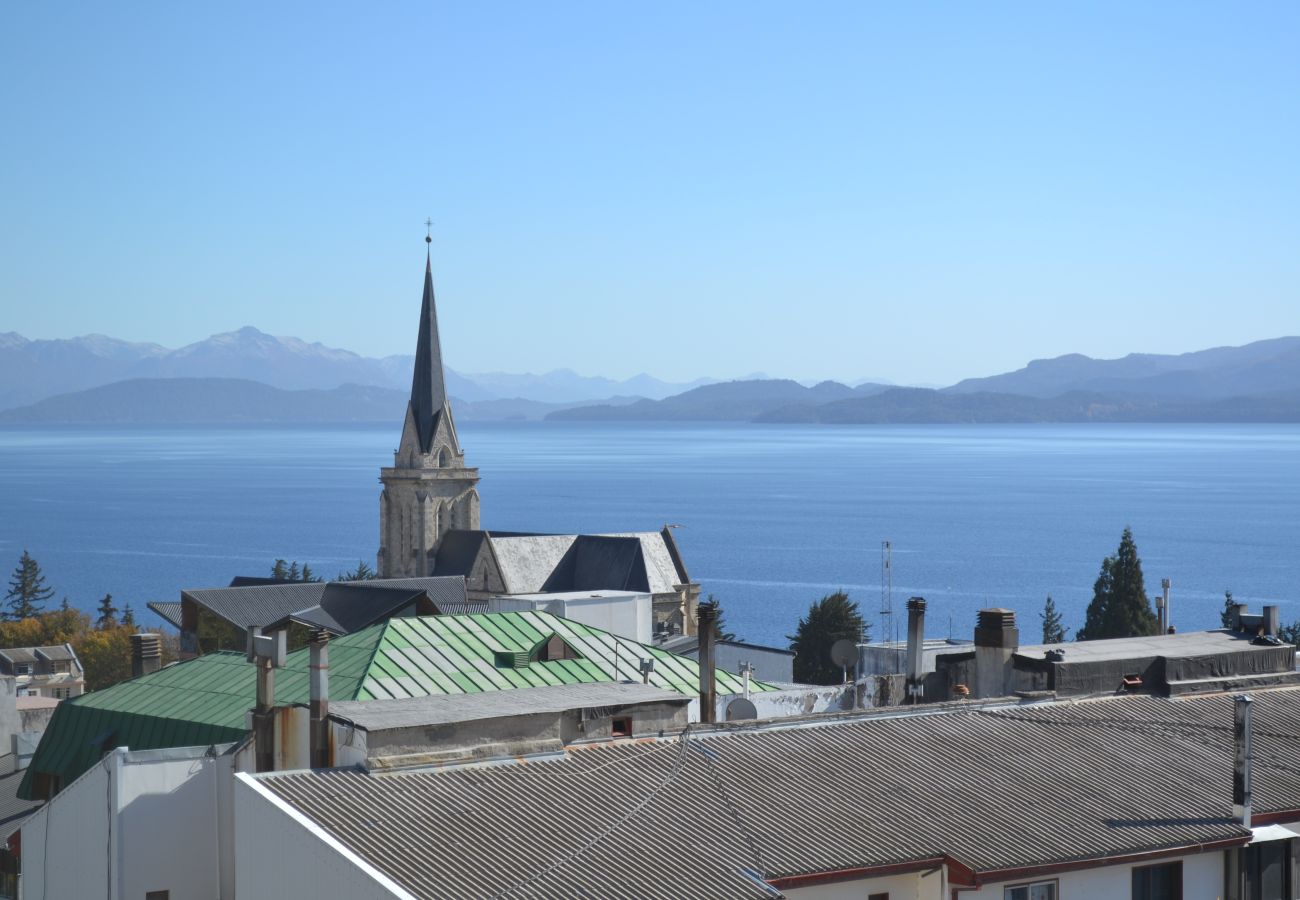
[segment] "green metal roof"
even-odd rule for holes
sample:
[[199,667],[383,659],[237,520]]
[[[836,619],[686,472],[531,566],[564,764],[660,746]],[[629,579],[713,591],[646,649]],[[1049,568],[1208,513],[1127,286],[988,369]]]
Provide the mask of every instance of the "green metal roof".
[[[389,699],[549,685],[641,680],[640,659],[654,658],[650,684],[690,696],[699,694],[697,661],[544,612],[513,612],[490,614],[397,618],[330,641],[330,698],[337,700]],[[33,772],[57,775],[64,786],[96,763],[104,742],[137,750],[241,741],[246,734],[246,714],[255,702],[256,674],[240,653],[222,652],[203,656],[115,686],[60,702],[25,774],[19,795],[27,797]],[[290,653],[285,667],[276,672],[276,704],[307,703],[309,696],[307,648]],[[538,662],[535,651],[554,635],[561,638],[582,658]],[[740,693],[743,684],[737,675],[716,670],[718,693]],[[774,687],[754,680],[750,690],[771,691]]]

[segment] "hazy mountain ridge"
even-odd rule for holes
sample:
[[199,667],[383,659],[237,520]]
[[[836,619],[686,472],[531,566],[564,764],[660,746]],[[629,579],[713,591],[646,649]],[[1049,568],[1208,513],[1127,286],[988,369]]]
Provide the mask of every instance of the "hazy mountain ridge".
[[[0,409],[22,406],[49,397],[138,378],[229,378],[256,381],[284,390],[329,389],[352,383],[408,391],[415,357],[408,355],[373,358],[292,337],[276,337],[249,326],[174,349],[94,335],[55,340],[30,340],[14,332],[0,333]],[[699,380],[680,384],[665,382],[644,374],[622,381],[596,376],[584,376],[562,369],[540,375],[495,373],[468,375],[446,369],[447,392],[468,402],[515,399],[562,405],[626,395],[662,398],[703,383]]]
[[[0,424],[128,424],[151,425],[178,424],[263,424],[384,423],[400,429],[409,395],[407,391],[366,385],[347,384],[328,389],[285,390],[247,379],[214,378],[135,378],[44,399],[28,406],[0,411]],[[453,413],[459,421],[536,421],[553,412],[568,409],[569,405],[518,399],[467,401],[452,396]],[[634,398],[610,398],[610,402],[631,402]]]

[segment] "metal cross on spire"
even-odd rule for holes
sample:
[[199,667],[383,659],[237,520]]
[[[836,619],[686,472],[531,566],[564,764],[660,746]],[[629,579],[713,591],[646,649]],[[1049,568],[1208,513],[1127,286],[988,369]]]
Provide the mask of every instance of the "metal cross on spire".
[[426,243],[431,244],[431,232],[432,222],[431,218],[426,218],[425,222],[427,230]]

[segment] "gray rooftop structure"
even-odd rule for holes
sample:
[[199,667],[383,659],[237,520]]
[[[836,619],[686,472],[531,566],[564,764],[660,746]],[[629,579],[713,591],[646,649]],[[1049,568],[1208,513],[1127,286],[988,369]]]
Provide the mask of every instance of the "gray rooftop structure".
[[677,692],[639,683],[604,682],[585,684],[563,684],[492,692],[430,696],[414,699],[331,702],[330,713],[366,730],[373,730],[451,724],[477,720],[602,707],[617,707],[646,703],[689,703],[691,698]]
[[[607,896],[613,884],[621,895],[648,898],[767,897],[808,880],[945,867],[952,887],[996,883],[1030,867],[1038,874],[1165,853],[1190,853],[1247,843],[1253,834],[1232,818],[1233,700],[1221,695],[1185,698],[1129,697],[960,711],[844,715],[789,724],[744,723],[664,739],[571,747],[558,762],[374,775],[342,770],[264,775],[259,783],[412,894],[427,898]],[[1300,690],[1282,689],[1255,693],[1255,824],[1300,819],[1300,769],[1290,763],[1300,751]]]

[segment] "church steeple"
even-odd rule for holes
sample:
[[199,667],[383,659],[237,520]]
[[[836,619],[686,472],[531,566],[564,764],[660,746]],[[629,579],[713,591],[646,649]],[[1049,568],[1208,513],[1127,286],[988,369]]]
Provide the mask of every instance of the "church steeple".
[[[439,419],[444,414],[451,417],[445,386],[436,311],[436,306],[431,269],[431,253],[427,251],[422,304],[409,409],[417,433],[420,453],[430,454]],[[426,242],[431,244],[431,236],[426,236]]]

